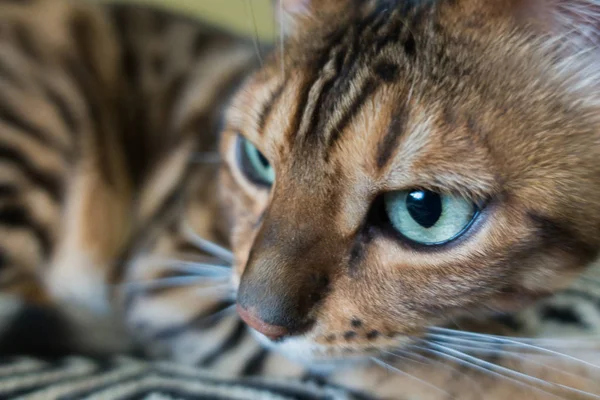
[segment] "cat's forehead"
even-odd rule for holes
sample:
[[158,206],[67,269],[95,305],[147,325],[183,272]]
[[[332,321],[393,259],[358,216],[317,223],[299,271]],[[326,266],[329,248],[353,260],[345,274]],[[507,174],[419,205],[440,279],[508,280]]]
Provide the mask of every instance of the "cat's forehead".
[[[453,87],[447,81],[450,75],[461,74],[467,63],[444,61],[446,72],[431,63],[431,52],[439,46],[431,41],[427,19],[436,17],[424,15],[433,12],[431,8],[416,8],[395,13],[375,9],[360,25],[350,25],[328,36],[322,48],[316,48],[303,58],[295,58],[293,43],[286,50],[291,54],[284,65],[278,64],[278,57],[274,57],[272,65],[258,74],[247,92],[249,107],[255,111],[256,131],[260,132],[255,140],[277,146],[275,152],[290,153],[289,159],[307,161],[312,166],[352,165],[352,172],[361,172],[373,178],[399,164],[406,170],[408,164],[417,163],[423,154],[439,146],[444,119],[452,119],[453,125],[466,125],[466,118],[457,123],[459,111],[453,104],[464,89]],[[456,159],[458,150],[474,155],[473,146],[467,146],[464,140],[436,157],[441,161],[444,154]],[[458,134],[462,128],[454,127]]]
[[[255,77],[251,90],[254,97],[262,90],[263,107],[259,112],[259,129],[263,129],[269,113],[284,106],[286,113],[278,113],[281,118],[291,117],[291,126],[285,128],[288,147],[306,147],[313,150],[317,147],[326,154],[345,136],[344,131],[351,126],[364,108],[375,105],[370,123],[385,117],[396,120],[401,119],[414,108],[418,101],[452,102],[457,93],[456,83],[473,62],[458,54],[450,55],[457,46],[446,45],[449,33],[435,23],[438,18],[434,2],[402,2],[402,8],[395,2],[376,2],[379,6],[366,11],[355,18],[335,26],[325,33],[319,31],[313,41],[291,40],[284,43],[283,50],[273,57],[269,65]],[[354,136],[359,140],[373,130],[364,129],[362,133]],[[463,85],[458,91],[468,90],[468,85]],[[293,97],[293,103],[286,102]]]
[[[563,135],[566,130],[584,132],[587,121],[571,106],[568,93],[553,74],[550,63],[538,58],[539,49],[530,43],[528,33],[492,20],[462,25],[440,10],[437,2],[416,2],[411,6],[386,9],[374,8],[323,33],[317,32],[311,43],[290,40],[252,80],[245,93],[246,111],[251,111],[254,128],[244,131],[274,162],[277,168],[285,167],[288,173],[340,176],[356,182],[363,177],[373,184],[389,188],[408,186],[430,186],[487,193],[496,191],[502,182],[533,182],[538,168],[523,168],[521,160],[531,158],[528,154],[549,144],[546,159],[534,160],[543,164],[560,160],[562,151],[577,151],[575,142]],[[542,134],[562,143],[556,146],[547,140],[542,147],[538,139]]]
[[[361,108],[373,100],[373,96],[386,87],[394,86],[394,90],[387,90],[393,99],[388,96],[387,101],[400,101],[410,93],[406,83],[414,82],[413,71],[418,68],[416,60],[416,39],[405,19],[383,9],[377,9],[361,19],[338,27],[312,43],[302,43],[292,40],[285,43],[282,51],[271,59],[271,64],[256,76],[249,92],[255,97],[258,91],[265,91],[263,109],[258,113],[261,120],[258,128],[263,128],[267,114],[277,107],[287,107],[288,115],[294,115],[287,137],[290,145],[307,146],[313,150],[316,143],[324,150],[335,145],[341,134]],[[293,105],[286,102],[286,97],[294,98]]]
[[[423,47],[439,16],[434,2],[416,2],[376,1],[374,2],[357,2],[357,6],[361,11],[355,11],[349,18],[335,18],[329,23],[297,36],[288,38],[282,46],[283,60],[282,67],[291,69],[300,68],[306,72],[315,74],[327,67],[334,68],[338,71],[336,81],[345,81],[362,68],[373,68],[380,62],[391,59],[402,65],[409,64],[416,55],[417,43]],[[380,68],[381,75],[390,75],[390,71],[385,71]],[[281,54],[278,55],[276,62],[281,62]],[[359,3],[365,3],[361,9]]]

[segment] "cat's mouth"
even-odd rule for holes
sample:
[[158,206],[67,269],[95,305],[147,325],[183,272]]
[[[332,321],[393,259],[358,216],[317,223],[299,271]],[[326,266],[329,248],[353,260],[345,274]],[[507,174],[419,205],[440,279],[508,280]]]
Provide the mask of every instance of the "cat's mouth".
[[349,346],[344,347],[321,344],[315,342],[308,336],[296,336],[284,337],[274,341],[254,329],[249,328],[253,335],[264,347],[270,350],[275,351],[287,358],[296,362],[310,366],[311,369],[318,368],[326,369],[330,367],[332,368],[354,362],[358,363],[367,361],[373,357],[381,354],[381,350],[374,347],[364,348]]
[[397,333],[393,335],[372,335],[372,331],[364,335],[366,340],[361,340],[356,332],[345,332],[345,340],[334,341],[330,340],[333,335],[321,323],[309,317],[284,326],[269,323],[267,319],[261,318],[259,310],[255,307],[244,307],[239,301],[236,305],[237,314],[246,324],[253,335],[263,347],[276,352],[291,360],[314,368],[315,362],[321,368],[326,368],[358,362],[366,362],[387,352],[401,348],[411,342],[411,337]]
[[329,346],[313,343],[306,336],[297,334],[293,336],[288,336],[288,331],[285,327],[269,324],[260,319],[255,317],[256,313],[252,310],[248,310],[238,304],[236,306],[238,314],[247,325],[252,333],[264,347],[277,351],[290,359],[303,363],[313,363],[320,360],[331,362],[335,362],[337,358],[341,362],[344,358],[335,356]]
[[247,324],[251,332],[263,347],[281,354],[290,360],[314,367],[316,363],[319,368],[328,368],[355,362],[365,362],[388,351],[402,346],[410,341],[409,337],[396,338],[392,341],[378,345],[371,343],[367,345],[355,344],[349,344],[343,345],[318,343],[309,329],[303,334],[285,335],[282,328],[268,325],[259,320],[254,320],[251,314],[238,305],[237,309],[240,316]]

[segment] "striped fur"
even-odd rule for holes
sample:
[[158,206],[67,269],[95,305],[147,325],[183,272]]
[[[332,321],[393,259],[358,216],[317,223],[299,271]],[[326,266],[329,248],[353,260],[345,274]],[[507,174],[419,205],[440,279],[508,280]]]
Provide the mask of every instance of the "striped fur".
[[[179,213],[189,197],[193,196],[195,218],[203,218],[197,212],[213,202],[211,168],[193,162],[197,155],[214,149],[221,108],[246,73],[254,68],[255,60],[251,46],[244,41],[178,16],[134,6],[97,6],[80,2],[39,0],[27,2],[0,2],[0,188],[0,228],[3,232],[0,241],[3,287],[39,304],[56,300],[69,306],[76,304],[101,315],[114,306],[129,259],[151,247],[163,230],[176,242],[180,236],[176,223],[187,216]],[[215,238],[210,223],[199,224],[207,237]]]
[[[231,238],[240,313],[268,346],[315,369],[339,360],[349,369],[334,372],[329,378],[389,398],[521,398],[528,396],[579,398],[598,395],[598,295],[543,299],[562,290],[597,258],[600,241],[599,121],[598,5],[597,1],[368,1],[334,0],[328,2],[283,0],[282,4],[292,22],[282,45],[236,95],[228,112],[220,148],[226,165],[221,174],[221,188],[233,226]],[[482,214],[464,235],[450,243],[433,247],[412,243],[390,227],[384,203],[385,192],[417,188],[461,196],[482,206]],[[540,336],[557,333],[556,322],[590,337],[583,350],[565,340],[563,348],[592,362],[571,364],[555,352],[549,357],[489,349],[490,342],[478,343],[487,336],[467,335],[434,327],[448,325],[483,333]],[[252,183],[237,155],[240,136],[253,143],[275,169],[275,181],[270,188]],[[391,363],[390,379],[381,375],[384,362]],[[477,391],[471,379],[482,384],[485,395]],[[572,372],[561,378],[559,370]]]
[[[596,258],[599,246],[598,145],[598,74],[587,71],[597,52],[573,54],[571,43],[578,49],[596,45],[595,35],[564,34],[564,27],[584,26],[596,31],[597,3],[580,0],[576,5],[591,13],[578,20],[577,7],[557,12],[559,24],[531,22],[530,10],[517,1],[443,0],[428,2],[385,0],[288,3],[291,29],[282,50],[274,52],[259,69],[253,44],[169,13],[135,6],[99,6],[73,0],[0,1],[0,280],[4,292],[47,310],[82,337],[77,350],[88,350],[94,341],[105,342],[98,321],[127,330],[145,352],[205,368],[221,376],[316,377],[382,398],[523,398],[530,395],[590,398],[582,391],[599,394],[597,367],[556,353],[551,345],[531,347],[505,338],[499,350],[475,332],[543,337],[569,328],[592,339],[591,346],[563,350],[598,364],[600,319],[597,270],[550,298]],[[422,186],[491,203],[473,236],[448,248],[430,252],[403,244],[378,230],[374,210],[383,191]],[[302,331],[276,343],[249,328],[235,312],[235,302],[266,308],[271,317],[287,313],[302,320]],[[277,181],[271,192],[244,179],[235,154],[240,134],[255,143],[276,168]],[[495,367],[542,377],[537,381],[483,366],[468,358],[472,352]],[[18,318],[3,336],[25,338]],[[206,243],[205,239],[233,247],[233,256]],[[223,163],[211,163],[218,139]],[[455,322],[463,331],[442,330]],[[113,351],[130,343],[118,340]]]

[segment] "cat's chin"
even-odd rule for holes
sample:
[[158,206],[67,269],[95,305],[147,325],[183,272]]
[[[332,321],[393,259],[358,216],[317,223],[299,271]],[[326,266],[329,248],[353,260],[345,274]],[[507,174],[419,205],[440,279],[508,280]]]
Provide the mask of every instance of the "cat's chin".
[[272,341],[264,335],[250,328],[252,333],[263,346],[270,350],[275,351],[294,362],[302,364],[308,367],[313,371],[325,373],[341,366],[348,366],[349,364],[369,362],[371,358],[379,354],[377,350],[364,351],[366,350],[354,350],[347,348],[343,348],[315,343],[309,339],[304,337],[292,337],[277,341]]

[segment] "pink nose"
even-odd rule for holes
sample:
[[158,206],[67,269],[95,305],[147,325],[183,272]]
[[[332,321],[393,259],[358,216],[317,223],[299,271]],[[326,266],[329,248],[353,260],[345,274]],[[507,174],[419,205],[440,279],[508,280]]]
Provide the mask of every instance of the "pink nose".
[[254,308],[248,310],[244,308],[237,304],[237,311],[240,316],[247,324],[249,326],[267,337],[272,340],[276,340],[281,338],[289,334],[288,330],[282,326],[272,325],[265,322],[258,317],[255,312]]

